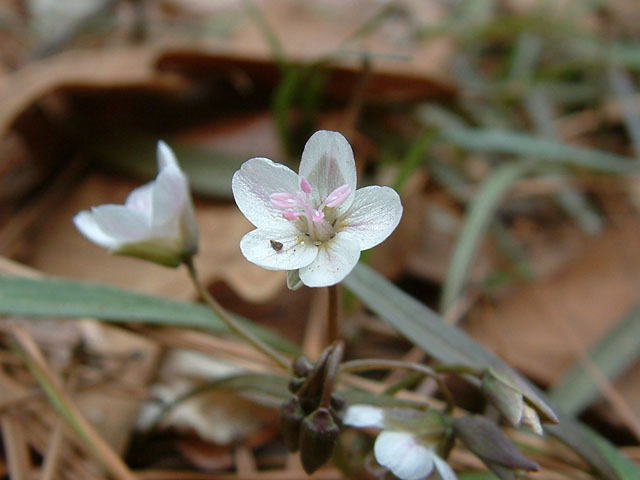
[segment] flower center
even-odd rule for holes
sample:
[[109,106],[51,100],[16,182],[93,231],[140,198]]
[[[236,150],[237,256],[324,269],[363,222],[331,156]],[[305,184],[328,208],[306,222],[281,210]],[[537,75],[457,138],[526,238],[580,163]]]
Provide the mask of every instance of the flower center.
[[312,188],[306,177],[300,176],[300,189],[294,194],[285,192],[281,193],[274,193],[270,195],[270,200],[273,205],[281,209],[284,218],[290,221],[300,221],[305,234],[309,236],[315,242],[323,242],[335,236],[334,226],[325,217],[325,209],[339,207],[351,196],[351,188],[346,184],[334,189],[316,209],[311,198]]

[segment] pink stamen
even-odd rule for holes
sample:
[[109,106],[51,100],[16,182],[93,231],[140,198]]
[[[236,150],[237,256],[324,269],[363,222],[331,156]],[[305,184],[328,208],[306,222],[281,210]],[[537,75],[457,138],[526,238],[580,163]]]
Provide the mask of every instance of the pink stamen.
[[332,192],[328,195],[324,203],[328,207],[336,207],[340,205],[350,197],[351,193],[351,188],[346,184],[337,188]]
[[313,214],[312,220],[316,223],[321,223],[324,219],[324,214],[322,211],[318,210],[316,210]]
[[273,205],[279,208],[286,209],[290,209],[293,207],[297,206],[298,202],[296,196],[292,194],[286,193],[274,193],[270,195],[270,200]]
[[295,211],[291,210],[285,210],[283,213],[283,217],[288,220],[291,221],[297,220],[299,216]]
[[303,176],[301,176],[300,179],[300,185],[301,189],[304,193],[309,194],[312,192],[312,188],[310,184],[307,179]]
[[282,210],[282,215],[286,220],[293,221],[301,220],[307,222],[307,234],[313,238],[327,239],[334,235],[333,226],[329,224],[325,218],[324,208],[328,207],[333,208],[341,205],[352,195],[352,190],[349,185],[345,184],[333,190],[320,205],[316,209],[310,194],[312,193],[312,187],[307,178],[300,176],[300,189],[295,193],[280,192],[271,194],[269,198],[273,205]]

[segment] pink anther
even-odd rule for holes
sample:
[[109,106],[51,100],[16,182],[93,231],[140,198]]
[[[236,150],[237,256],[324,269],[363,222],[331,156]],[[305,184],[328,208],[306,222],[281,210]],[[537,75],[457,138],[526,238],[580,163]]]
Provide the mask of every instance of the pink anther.
[[288,193],[274,193],[270,195],[270,200],[273,205],[279,208],[286,209],[290,209],[297,206],[297,200],[295,195]]
[[299,216],[295,211],[291,210],[285,210],[283,213],[283,217],[288,220],[291,221],[297,220]]
[[304,193],[309,194],[312,192],[312,188],[310,184],[307,179],[303,176],[301,176],[300,179],[300,185],[301,189]]
[[328,195],[324,203],[328,207],[336,207],[340,205],[348,199],[351,194],[351,189],[349,185],[345,184],[337,188]]

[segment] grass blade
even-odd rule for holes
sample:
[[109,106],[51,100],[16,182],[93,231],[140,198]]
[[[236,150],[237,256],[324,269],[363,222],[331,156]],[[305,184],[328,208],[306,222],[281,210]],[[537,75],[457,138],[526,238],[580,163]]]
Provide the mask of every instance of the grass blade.
[[[610,379],[614,379],[640,357],[640,304],[638,304],[615,326],[608,331],[590,350],[588,355],[590,359],[598,368],[603,375]],[[566,373],[553,387],[549,393],[550,398],[566,412],[571,415],[577,415],[599,396],[599,389],[592,377],[581,364],[577,364]]]
[[452,306],[463,290],[469,269],[475,257],[479,245],[493,216],[494,211],[506,192],[518,178],[524,174],[529,164],[518,163],[516,164],[508,164],[498,167],[484,183],[469,208],[469,212],[460,231],[452,253],[443,289],[441,304],[441,311],[445,312]]
[[636,157],[640,159],[640,110],[637,105],[635,88],[632,80],[627,72],[621,69],[611,68],[609,72],[609,80],[620,104],[627,132]]
[[[216,332],[228,332],[221,320],[207,307],[200,304],[190,303],[128,291],[115,287],[53,278],[35,279],[22,277],[0,276],[0,314],[55,317],[96,318],[108,321],[178,326],[204,329]],[[246,320],[238,319],[242,325],[268,344],[286,353],[298,354],[298,347],[269,330],[253,324]]]
[[622,174],[640,172],[640,165],[631,158],[587,148],[570,145],[517,132],[489,129],[456,128],[452,129],[444,128],[440,132],[444,139],[460,147],[475,151],[501,153],[516,155],[522,158],[535,158],[541,160],[555,162],[605,173]]

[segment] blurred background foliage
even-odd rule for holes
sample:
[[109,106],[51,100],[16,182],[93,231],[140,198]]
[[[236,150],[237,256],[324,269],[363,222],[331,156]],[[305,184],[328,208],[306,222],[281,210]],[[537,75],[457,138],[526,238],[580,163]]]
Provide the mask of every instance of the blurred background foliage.
[[[22,263],[41,273],[104,282],[153,294],[193,300],[192,287],[175,280],[175,273],[121,258],[111,258],[79,236],[69,220],[76,211],[103,202],[121,202],[132,186],[155,175],[154,145],[159,137],[173,145],[195,191],[203,246],[198,263],[212,292],[231,310],[281,332],[313,355],[322,345],[298,318],[301,310],[311,308],[311,319],[321,302],[310,291],[286,292],[281,274],[256,269],[241,257],[236,243],[250,227],[231,203],[230,177],[242,162],[255,155],[296,166],[304,141],[318,128],[341,130],[354,146],[360,183],[390,184],[402,193],[406,217],[387,242],[362,258],[405,291],[459,326],[543,388],[564,412],[580,418],[638,461],[640,432],[640,248],[640,95],[640,4],[631,0],[442,0],[438,1],[134,0],[6,0],[0,4],[0,249],[2,274],[23,272]],[[156,457],[168,443],[179,445],[181,461],[202,470],[228,469],[235,464],[229,439],[212,439],[184,419],[175,421],[190,435],[159,434],[153,441],[136,436],[129,451],[132,465],[163,467]],[[345,327],[352,356],[412,356],[421,361],[425,356],[380,323],[352,297],[345,297],[349,317]],[[145,330],[147,361],[138,373],[145,387],[172,367],[196,385],[193,372],[161,362],[157,349],[194,345]],[[568,454],[555,457],[553,444],[526,442],[546,469],[537,478],[584,478],[585,467]],[[236,426],[254,448],[270,451],[275,426],[264,422],[257,427]],[[118,424],[124,433],[115,449],[124,454],[135,421],[133,412]],[[71,338],[98,338],[92,327],[72,328]],[[479,468],[463,454],[454,461],[465,471]],[[5,453],[17,434],[3,423]],[[55,338],[44,346],[46,354],[71,340]],[[68,358],[56,366],[63,372],[78,361]],[[475,408],[473,393],[463,389],[470,410]],[[201,442],[213,442],[218,450],[209,455]],[[136,444],[153,445],[147,459]],[[116,346],[100,353],[106,358],[115,355]],[[147,390],[130,407],[134,413]]]

